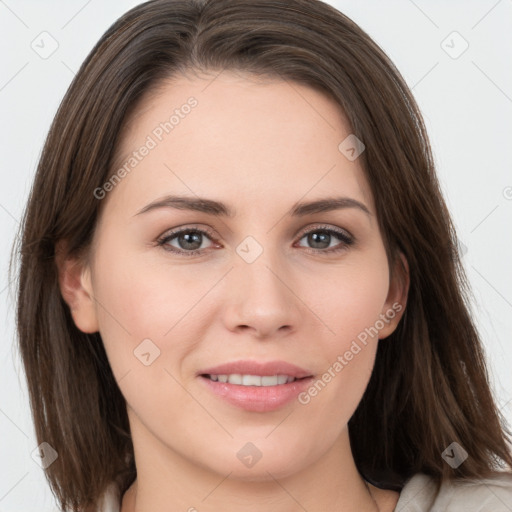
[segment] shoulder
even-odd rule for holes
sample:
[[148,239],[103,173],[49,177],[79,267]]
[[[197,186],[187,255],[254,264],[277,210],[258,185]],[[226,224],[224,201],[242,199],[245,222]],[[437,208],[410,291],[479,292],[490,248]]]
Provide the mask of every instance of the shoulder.
[[98,503],[97,512],[120,512],[121,508],[120,490],[117,484],[113,482],[108,487],[100,499]]
[[512,512],[512,472],[496,472],[490,478],[474,480],[461,480],[444,482],[437,497],[435,497],[435,483],[431,477],[422,473],[418,473],[409,479],[402,490],[394,512],[439,512],[447,510],[451,512]]

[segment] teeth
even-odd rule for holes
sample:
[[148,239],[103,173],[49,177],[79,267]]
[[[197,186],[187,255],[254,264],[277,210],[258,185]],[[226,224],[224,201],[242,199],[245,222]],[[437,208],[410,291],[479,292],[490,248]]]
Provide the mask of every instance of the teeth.
[[285,375],[266,376],[231,374],[229,375],[207,375],[211,380],[225,383],[229,382],[231,384],[247,386],[270,386],[281,385],[292,382],[296,380],[294,377]]
[[[261,386],[262,384],[262,377],[258,376],[248,375],[244,375],[242,376],[241,377],[241,384],[245,386]],[[232,383],[230,378],[229,382]],[[240,384],[239,382],[236,383]]]
[[242,383],[243,376],[239,374],[230,374],[228,378],[228,382],[231,384],[236,384],[241,385]]

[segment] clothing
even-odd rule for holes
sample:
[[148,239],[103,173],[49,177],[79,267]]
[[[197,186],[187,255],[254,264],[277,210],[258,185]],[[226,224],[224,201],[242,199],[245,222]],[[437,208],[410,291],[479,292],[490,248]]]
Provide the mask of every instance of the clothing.
[[[436,500],[432,503],[435,487],[434,480],[429,476],[422,473],[418,473],[406,481],[400,493],[400,497],[393,512],[512,512],[512,473],[496,473],[491,478],[479,480],[443,484]],[[120,512],[120,499],[118,490],[113,484],[108,490],[97,512]]]
[[490,478],[472,481],[444,483],[434,503],[432,501],[435,490],[434,480],[425,474],[419,473],[409,479],[400,493],[400,497],[393,512],[512,512],[512,473],[497,473]]

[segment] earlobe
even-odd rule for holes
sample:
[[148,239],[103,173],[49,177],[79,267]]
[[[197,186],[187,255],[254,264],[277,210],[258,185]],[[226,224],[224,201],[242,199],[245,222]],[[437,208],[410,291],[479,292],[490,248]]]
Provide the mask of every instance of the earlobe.
[[63,242],[59,242],[56,249],[56,263],[58,270],[59,285],[62,296],[64,300],[69,306],[73,319],[77,328],[86,333],[91,333],[98,332],[99,329],[93,292],[90,269],[79,257],[68,257]]
[[397,259],[390,284],[387,298],[383,309],[381,313],[381,319],[383,319],[384,327],[379,330],[379,339],[384,339],[393,333],[397,326],[405,311],[410,282],[409,267],[406,257],[401,253]]

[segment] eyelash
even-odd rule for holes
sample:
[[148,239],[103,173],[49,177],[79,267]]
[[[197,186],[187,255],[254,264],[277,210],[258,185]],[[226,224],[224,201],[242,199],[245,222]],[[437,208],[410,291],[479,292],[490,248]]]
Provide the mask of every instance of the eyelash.
[[[324,253],[331,254],[340,252],[344,250],[355,243],[355,239],[343,231],[327,226],[315,226],[314,228],[301,233],[299,237],[299,241],[306,236],[312,233],[319,232],[335,235],[341,242],[339,245],[329,249],[317,249],[300,246],[309,253],[320,254]],[[206,249],[197,249],[189,251],[181,250],[174,247],[171,249],[166,246],[169,241],[184,233],[198,233],[207,236],[213,243],[214,239],[213,233],[206,229],[202,229],[188,227],[169,232],[157,240],[157,245],[170,252],[186,256],[193,256],[201,254]]]

